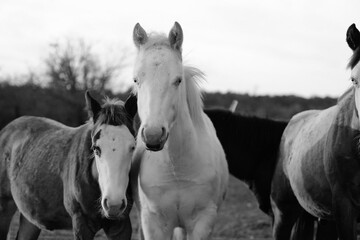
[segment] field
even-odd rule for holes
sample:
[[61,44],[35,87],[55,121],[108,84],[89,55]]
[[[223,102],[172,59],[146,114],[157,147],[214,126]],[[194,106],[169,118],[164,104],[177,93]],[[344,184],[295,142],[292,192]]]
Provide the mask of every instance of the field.
[[[231,177],[227,196],[225,202],[222,207],[218,220],[213,233],[213,239],[232,239],[245,240],[249,239],[260,240],[271,239],[271,227],[270,218],[261,212],[258,208],[255,198],[245,184],[236,179]],[[39,239],[44,240],[62,240],[73,239],[71,231],[56,231],[52,232],[46,231],[42,231]],[[17,228],[18,213],[16,214],[13,220],[9,239],[15,239]],[[132,215],[134,230],[133,237],[137,238],[136,228],[137,230],[136,209],[133,209],[131,216]],[[97,240],[106,239],[101,231],[96,236]]]

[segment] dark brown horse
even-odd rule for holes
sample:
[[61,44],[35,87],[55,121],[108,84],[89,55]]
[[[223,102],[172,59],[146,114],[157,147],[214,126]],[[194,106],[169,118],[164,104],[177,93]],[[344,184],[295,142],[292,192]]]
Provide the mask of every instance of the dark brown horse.
[[354,52],[349,64],[351,70],[351,79],[354,86],[347,91],[339,100],[337,105],[321,111],[312,110],[303,112],[293,117],[284,132],[279,152],[279,157],[273,180],[271,198],[275,221],[273,230],[275,239],[289,239],[291,229],[303,208],[312,215],[321,218],[335,221],[339,238],[343,240],[356,240],[356,222],[360,208],[360,164],[359,145],[360,122],[359,118],[360,96],[359,86],[360,76],[360,67],[359,63],[360,57],[360,33],[353,23],[347,31],[347,43]]
[[21,117],[8,124],[0,133],[0,239],[6,239],[11,219],[17,208],[20,212],[20,226],[16,239],[37,239],[41,229],[73,229],[75,239],[93,239],[96,232],[102,228],[109,239],[131,239],[131,225],[128,214],[132,205],[131,199],[127,199],[128,178],[133,150],[135,145],[132,119],[136,111],[136,103],[107,100],[102,106],[87,93],[86,97],[89,114],[91,118],[89,122],[77,128],[72,128],[52,120],[39,117]]
[[216,130],[217,135],[224,149],[229,168],[230,173],[237,178],[247,183],[249,187],[256,197],[259,204],[259,208],[265,213],[271,216],[272,214],[270,202],[271,182],[276,162],[280,140],[284,130],[287,125],[287,122],[264,119],[256,117],[248,117],[223,109],[214,108],[204,110],[212,122]]

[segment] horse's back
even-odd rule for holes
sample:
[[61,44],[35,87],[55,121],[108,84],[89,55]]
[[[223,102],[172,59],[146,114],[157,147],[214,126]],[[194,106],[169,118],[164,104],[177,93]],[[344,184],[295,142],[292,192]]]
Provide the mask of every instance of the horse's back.
[[16,119],[11,122],[4,127],[0,132],[0,147],[1,147],[0,151],[3,151],[5,146],[14,144],[20,140],[24,141],[27,139],[35,137],[43,133],[50,133],[58,130],[67,128],[66,126],[60,123],[53,120],[41,117],[25,116]]
[[[42,118],[25,116],[16,119],[11,122],[4,127],[0,132],[0,168],[1,166],[0,175],[2,180],[1,183],[2,187],[9,184],[7,178],[8,172],[8,168],[17,166],[17,162],[20,157],[21,150],[26,150],[26,145],[30,144],[33,138],[32,134],[35,132],[40,132],[42,128],[46,127],[47,120]],[[0,192],[0,194],[10,194],[9,188],[7,187],[8,190]]]
[[[37,168],[41,166],[46,169],[48,165],[54,164],[53,169],[60,164],[65,156],[67,146],[73,135],[73,131],[68,127],[56,121],[40,117],[34,117],[24,116],[26,117],[21,117],[11,122],[0,131],[0,141],[1,163],[8,162],[7,168],[11,171],[17,171],[24,165],[29,168]],[[51,161],[55,158],[60,158],[60,161]]]
[[308,147],[312,148],[314,143],[317,142],[325,136],[328,132],[330,128],[337,110],[336,106],[323,110],[310,110],[299,113],[294,116],[289,122],[287,126],[284,131],[282,138],[282,144],[287,146],[286,150],[293,149],[292,144],[299,144],[300,150],[304,147]]
[[295,195],[301,206],[309,212],[318,217],[328,217],[330,213],[331,199],[326,197],[331,192],[325,171],[325,145],[327,141],[327,137],[332,125],[336,114],[338,110],[336,106],[323,110],[312,110],[303,112],[294,116],[290,121],[283,135],[280,147],[279,159],[278,166],[276,171],[283,171],[282,178],[287,178],[291,187],[292,191]]
[[0,192],[1,197],[9,197],[11,195],[20,211],[24,215],[31,221],[40,227],[50,229],[67,226],[69,221],[67,214],[63,206],[63,183],[61,177],[62,167],[66,157],[66,151],[72,136],[69,132],[69,128],[55,121],[49,119],[37,117],[22,117],[13,121],[3,128],[0,134],[0,153],[1,179],[8,179],[0,185],[7,191]]

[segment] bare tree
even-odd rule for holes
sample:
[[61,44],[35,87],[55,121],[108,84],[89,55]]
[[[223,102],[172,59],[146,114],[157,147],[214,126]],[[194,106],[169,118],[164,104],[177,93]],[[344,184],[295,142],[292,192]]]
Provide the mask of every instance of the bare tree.
[[51,50],[46,60],[46,74],[50,79],[50,86],[72,92],[73,93],[79,90],[92,89],[102,93],[109,86],[107,86],[111,79],[117,76],[121,70],[125,67],[125,54],[119,60],[112,64],[102,64],[100,61],[99,56],[93,53],[91,45],[87,44],[82,40],[73,41],[67,40],[65,44],[55,43],[50,45]]

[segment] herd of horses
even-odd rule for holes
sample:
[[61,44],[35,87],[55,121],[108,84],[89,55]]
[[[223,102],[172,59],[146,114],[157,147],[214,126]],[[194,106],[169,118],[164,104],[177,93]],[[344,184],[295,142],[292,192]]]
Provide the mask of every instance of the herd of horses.
[[262,211],[271,217],[273,224],[273,236],[276,240],[301,239],[332,239],[353,240],[357,238],[356,226],[360,208],[360,122],[359,118],[360,102],[360,33],[353,23],[347,31],[346,40],[353,53],[349,65],[353,86],[339,98],[337,105],[324,110],[311,110],[299,113],[288,122],[242,116],[225,109],[204,109],[200,91],[196,82],[203,80],[203,73],[195,68],[183,65],[182,56],[183,31],[180,25],[176,22],[168,35],[148,33],[138,24],[134,27],[133,40],[138,51],[134,69],[134,91],[125,102],[107,99],[101,105],[87,91],[85,95],[89,119],[87,123],[74,129],[52,120],[39,117],[21,117],[11,122],[0,131],[0,239],[6,239],[12,217],[17,209],[20,213],[20,223],[16,239],[37,239],[42,229],[73,229],[74,239],[93,239],[97,231],[103,229],[108,239],[131,239],[132,231],[129,213],[135,202],[140,218],[139,238],[149,240],[176,239],[200,240],[210,238],[217,214],[225,197],[230,174],[245,182],[254,194]]

